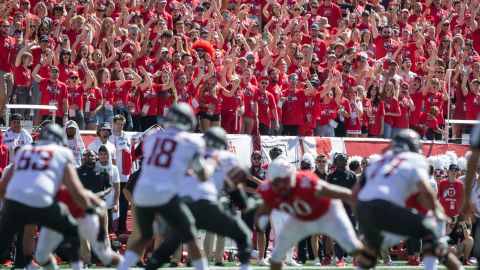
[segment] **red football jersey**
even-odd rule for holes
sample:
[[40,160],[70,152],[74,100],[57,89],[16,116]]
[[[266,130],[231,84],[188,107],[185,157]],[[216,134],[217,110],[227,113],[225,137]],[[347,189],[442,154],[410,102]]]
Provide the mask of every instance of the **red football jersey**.
[[288,197],[280,197],[275,194],[272,189],[269,181],[260,186],[258,190],[264,201],[269,206],[284,211],[292,215],[301,220],[307,220],[309,221],[318,219],[328,211],[331,201],[329,198],[318,198],[314,195],[318,189],[318,185],[319,177],[312,172],[306,171],[301,171],[296,173],[296,182],[295,186]]

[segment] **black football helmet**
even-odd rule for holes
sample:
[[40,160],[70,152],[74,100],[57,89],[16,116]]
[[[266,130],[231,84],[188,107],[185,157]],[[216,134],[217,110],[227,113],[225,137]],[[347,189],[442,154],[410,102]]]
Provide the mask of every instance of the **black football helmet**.
[[392,138],[391,142],[390,149],[396,152],[410,152],[421,153],[422,149],[422,143],[420,137],[418,133],[410,129],[405,129],[400,131]]
[[228,144],[225,130],[223,128],[219,127],[211,127],[205,132],[203,137],[205,141],[207,147],[218,149],[226,150],[228,146]]
[[184,131],[188,131],[191,132],[195,130],[197,123],[197,121],[191,106],[183,102],[181,102],[174,105],[170,108],[165,116],[165,127],[174,127]]
[[57,124],[52,123],[48,123],[43,126],[41,130],[39,139],[43,141],[47,141],[58,145],[64,146],[67,144],[66,143],[63,136],[63,131],[61,127]]

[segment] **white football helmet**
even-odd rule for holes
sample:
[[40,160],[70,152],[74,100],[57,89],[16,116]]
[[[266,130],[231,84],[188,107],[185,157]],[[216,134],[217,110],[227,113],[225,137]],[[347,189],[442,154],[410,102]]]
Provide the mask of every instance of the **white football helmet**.
[[292,187],[295,186],[296,171],[294,166],[288,161],[286,157],[282,156],[280,156],[271,163],[268,168],[268,174],[270,182],[276,180],[274,179],[290,177],[291,182],[290,182]]

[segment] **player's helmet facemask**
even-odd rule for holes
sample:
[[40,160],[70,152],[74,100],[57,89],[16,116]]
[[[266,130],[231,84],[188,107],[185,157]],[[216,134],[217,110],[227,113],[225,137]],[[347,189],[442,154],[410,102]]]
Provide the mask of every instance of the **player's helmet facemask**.
[[410,152],[421,153],[422,151],[422,143],[420,139],[420,137],[417,132],[414,131],[409,129],[405,129],[407,130],[402,130],[397,133],[393,138],[391,142],[390,149],[394,151],[395,152]]
[[207,147],[213,148],[216,149],[226,150],[228,145],[227,140],[226,133],[224,129],[220,127],[211,127],[205,132],[203,137],[205,141]]
[[194,115],[192,108],[187,103],[181,102],[175,105],[169,110],[165,116],[165,128],[172,127],[185,131],[194,131],[197,125],[197,121]]
[[41,130],[39,139],[42,141],[45,141],[53,143],[59,145],[64,146],[67,144],[66,143],[63,136],[63,131],[61,127],[59,125],[51,123],[47,123],[47,124],[43,126]]

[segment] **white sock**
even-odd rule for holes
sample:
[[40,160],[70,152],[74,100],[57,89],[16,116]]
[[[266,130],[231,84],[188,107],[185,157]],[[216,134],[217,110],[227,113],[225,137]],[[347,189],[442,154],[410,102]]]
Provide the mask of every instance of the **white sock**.
[[429,255],[424,257],[424,269],[427,270],[437,270],[437,258],[433,256]]
[[240,270],[252,270],[251,265],[248,263],[242,263],[240,266]]
[[129,268],[137,263],[139,259],[139,256],[134,252],[135,251],[127,250],[124,255],[124,258],[118,266],[117,269],[120,270],[128,270]]
[[[206,258],[204,257],[202,257],[202,258],[194,260],[192,260],[192,266],[197,270],[207,270],[208,268],[208,262]],[[123,269],[118,269],[121,270]]]
[[73,270],[82,270],[83,268],[83,263],[80,259],[80,261],[74,262],[70,262],[70,266],[71,266]]

